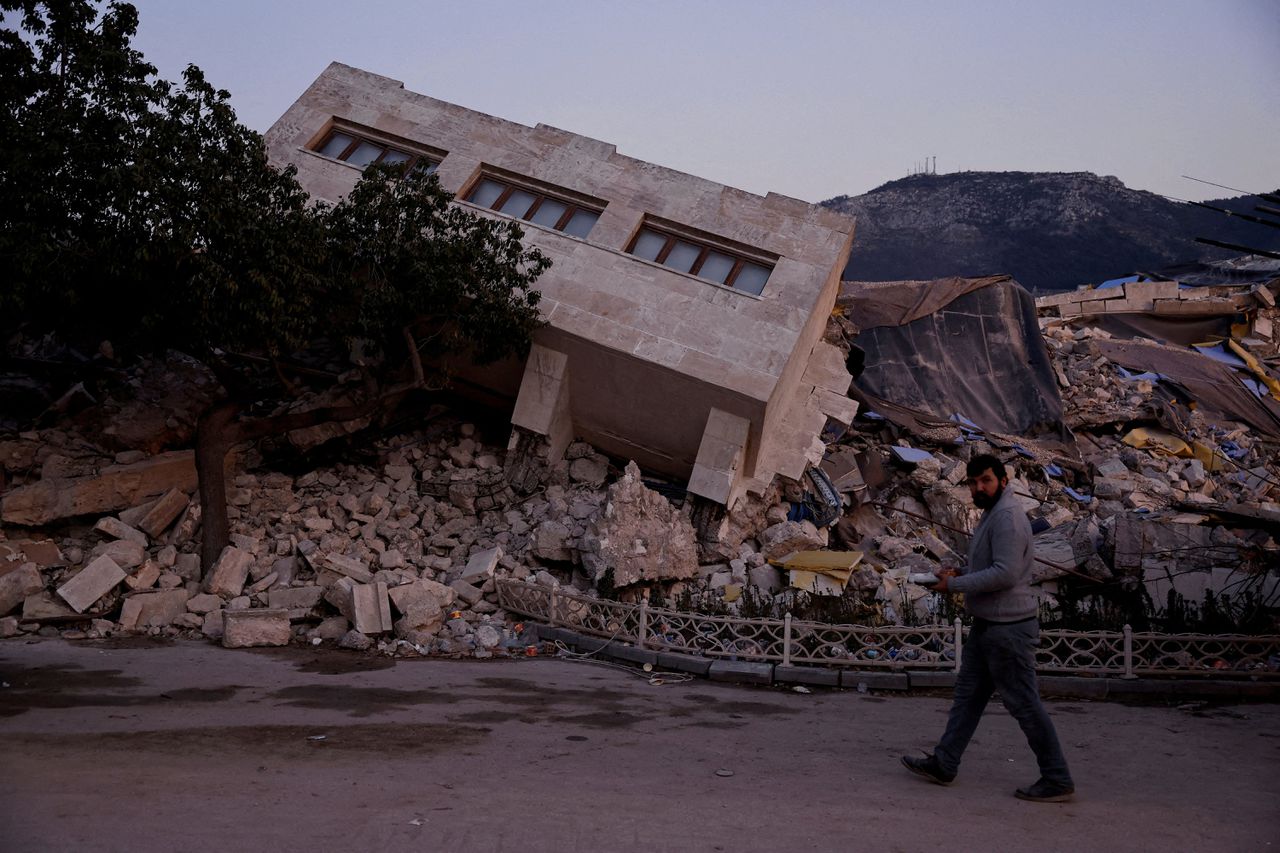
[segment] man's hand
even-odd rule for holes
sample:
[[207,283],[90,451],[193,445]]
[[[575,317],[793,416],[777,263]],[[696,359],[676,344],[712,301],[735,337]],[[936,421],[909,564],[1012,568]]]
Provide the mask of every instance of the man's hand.
[[949,591],[949,579],[957,576],[957,570],[948,566],[940,570],[936,573],[939,579],[938,583],[933,588],[934,591],[944,593]]

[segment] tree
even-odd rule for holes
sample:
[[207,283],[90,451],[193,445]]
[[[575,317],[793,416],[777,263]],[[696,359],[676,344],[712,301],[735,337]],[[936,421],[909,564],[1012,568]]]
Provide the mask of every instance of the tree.
[[[214,90],[197,67],[188,66],[180,87],[161,80],[132,46],[138,13],[125,2],[100,7],[86,0],[0,0],[5,28],[0,31],[0,261],[11,280],[0,292],[0,333],[20,328],[50,330],[77,340],[111,340],[119,353],[178,349],[204,361],[222,381],[223,395],[201,416],[197,430],[197,458],[204,523],[202,561],[207,571],[228,540],[223,459],[235,444],[330,420],[355,420],[391,408],[412,390],[443,386],[448,380],[445,357],[465,356],[483,362],[524,352],[540,322],[535,281],[551,262],[535,249],[524,249],[520,226],[455,207],[432,175],[371,168],[350,195],[335,207],[313,206],[291,171],[271,167],[261,137],[237,122],[226,91]],[[316,347],[346,349],[363,382],[353,403],[305,412],[280,412],[281,404],[302,389],[287,366]],[[17,11],[19,28],[6,25]]]

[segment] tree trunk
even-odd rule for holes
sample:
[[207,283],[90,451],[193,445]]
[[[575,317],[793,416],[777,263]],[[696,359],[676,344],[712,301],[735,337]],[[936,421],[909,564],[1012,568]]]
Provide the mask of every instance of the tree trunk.
[[379,411],[392,411],[404,396],[418,385],[400,385],[384,394],[358,404],[331,407],[245,420],[238,419],[244,406],[236,401],[225,401],[214,405],[199,417],[196,434],[196,463],[202,514],[201,570],[202,578],[208,574],[229,542],[230,528],[227,513],[225,474],[226,456],[239,443],[328,422],[338,422],[361,419]]
[[229,542],[229,523],[227,512],[225,477],[225,465],[228,452],[237,441],[238,432],[235,420],[241,409],[239,403],[223,402],[210,407],[199,417],[196,433],[196,462],[201,509],[202,532],[201,553],[201,576],[206,577]]

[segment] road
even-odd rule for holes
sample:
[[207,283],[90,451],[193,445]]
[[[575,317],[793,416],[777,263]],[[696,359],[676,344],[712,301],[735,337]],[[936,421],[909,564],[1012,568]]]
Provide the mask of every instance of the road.
[[948,698],[728,686],[699,680],[652,685],[629,670],[546,658],[483,662],[405,661],[302,648],[234,651],[198,643],[68,642],[54,639],[0,642],[0,851],[495,851],[1064,850],[1280,850],[1280,705],[1172,707],[1072,701],[1049,704],[1077,780],[1077,800],[1064,806],[1027,803],[1012,798],[1013,788],[1035,780],[1034,761],[1011,718],[996,704],[986,716],[955,785],[944,789],[910,775],[897,763],[900,753],[929,747],[945,720]]

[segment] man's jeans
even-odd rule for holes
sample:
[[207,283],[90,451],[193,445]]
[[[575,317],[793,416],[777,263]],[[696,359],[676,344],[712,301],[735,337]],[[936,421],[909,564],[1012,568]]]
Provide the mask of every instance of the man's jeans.
[[962,651],[962,663],[955,687],[954,698],[946,729],[934,752],[941,769],[952,774],[957,771],[962,755],[976,729],[993,691],[998,690],[1004,705],[1019,724],[1038,760],[1041,776],[1049,782],[1072,785],[1071,777],[1052,722],[1040,699],[1035,671],[1034,653],[1039,641],[1038,620],[1031,619],[1024,622],[1008,624],[978,622],[972,629]]

